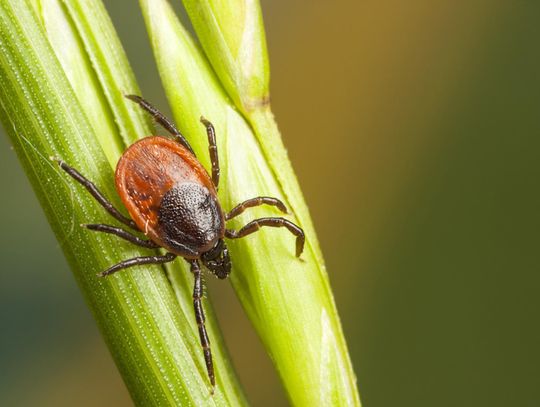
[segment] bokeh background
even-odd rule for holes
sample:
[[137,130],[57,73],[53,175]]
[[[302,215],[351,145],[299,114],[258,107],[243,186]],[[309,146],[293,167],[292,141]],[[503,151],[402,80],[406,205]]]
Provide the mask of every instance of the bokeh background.
[[[540,331],[538,327],[540,275],[540,1],[477,0],[457,1],[263,0],[271,61],[273,106],[317,228],[365,406],[540,406]],[[132,404],[5,135],[0,135],[0,255],[0,406],[128,406]],[[227,283],[212,282],[210,291],[233,358],[251,401],[258,406],[287,405],[279,381]],[[107,6],[121,36],[145,96],[166,110],[164,97],[136,2],[107,0]]]

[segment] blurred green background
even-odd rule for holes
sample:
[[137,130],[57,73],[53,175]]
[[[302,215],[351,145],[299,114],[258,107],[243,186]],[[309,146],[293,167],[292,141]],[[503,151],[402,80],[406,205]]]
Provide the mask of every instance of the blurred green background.
[[[317,228],[365,406],[540,406],[540,330],[537,326],[540,282],[540,1],[475,0],[463,1],[275,1],[263,1],[271,62],[273,106]],[[0,186],[2,191],[0,249],[0,406],[128,406],[132,404],[8,141],[4,134],[0,138]],[[210,292],[228,343],[251,402],[258,406],[287,405],[280,384],[228,284],[211,280]],[[166,111],[164,97],[136,2],[107,0],[107,6],[121,36],[145,96]]]

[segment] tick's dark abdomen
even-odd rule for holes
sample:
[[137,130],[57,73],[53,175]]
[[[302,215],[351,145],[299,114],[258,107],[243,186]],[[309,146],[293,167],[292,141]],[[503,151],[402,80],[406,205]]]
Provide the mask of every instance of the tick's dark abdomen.
[[158,223],[163,241],[167,246],[176,251],[181,251],[185,245],[195,252],[202,253],[211,249],[223,234],[224,228],[224,221],[216,197],[205,186],[195,183],[184,183],[173,186],[163,197],[158,212]]
[[159,136],[145,138],[135,143],[126,150],[118,163],[116,173],[116,186],[122,200],[139,229],[154,242],[175,254],[190,259],[199,258],[201,254],[213,248],[217,241],[224,236],[225,228],[224,216],[218,201],[216,190],[208,174],[194,155],[179,143]]

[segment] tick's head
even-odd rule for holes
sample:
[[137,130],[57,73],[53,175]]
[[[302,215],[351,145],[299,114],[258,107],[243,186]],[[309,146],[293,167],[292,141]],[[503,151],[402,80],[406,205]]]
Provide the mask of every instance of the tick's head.
[[223,279],[227,278],[230,273],[231,269],[231,263],[227,247],[223,239],[219,239],[213,248],[206,252],[201,255],[201,259],[204,265],[215,275],[219,278]]

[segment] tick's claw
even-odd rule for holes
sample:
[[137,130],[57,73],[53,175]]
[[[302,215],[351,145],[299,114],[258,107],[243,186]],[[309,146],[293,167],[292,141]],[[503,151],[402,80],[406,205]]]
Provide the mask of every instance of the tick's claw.
[[304,239],[303,239],[299,237],[296,242],[296,257],[300,257],[301,253],[302,254],[304,247],[304,243],[305,243]]

